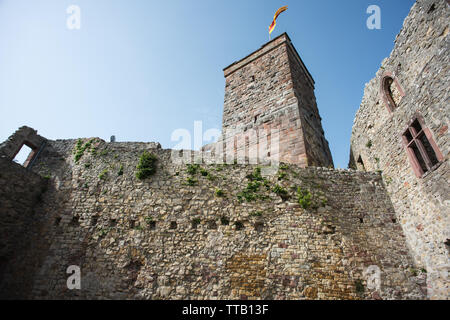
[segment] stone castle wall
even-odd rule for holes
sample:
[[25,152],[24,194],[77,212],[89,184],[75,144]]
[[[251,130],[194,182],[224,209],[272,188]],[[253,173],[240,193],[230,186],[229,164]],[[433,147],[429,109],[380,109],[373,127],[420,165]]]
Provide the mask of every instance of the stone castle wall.
[[4,157],[0,157],[0,299],[11,299],[23,297],[24,292],[30,292],[36,270],[40,262],[38,254],[28,259],[34,247],[33,241],[39,230],[38,226],[40,218],[35,211],[42,201],[47,185],[47,180]]
[[[142,143],[106,143],[99,139],[83,139],[81,144],[75,140],[49,141],[35,162],[33,172],[51,176],[48,191],[43,195],[42,204],[35,207],[35,215],[41,219],[33,250],[24,255],[23,264],[37,256],[39,265],[28,288],[24,288],[22,298],[65,299],[89,298],[132,299],[392,299],[425,298],[424,282],[426,275],[417,270],[408,252],[401,229],[379,174],[320,168],[301,168],[295,165],[283,165],[278,174],[262,179],[252,165],[202,165],[195,173],[186,166],[171,162],[171,150],[162,150],[158,144]],[[156,174],[143,182],[135,176],[140,155],[147,149],[158,157]],[[68,290],[66,269],[71,265],[81,266],[81,290]],[[381,270],[381,288],[369,289],[368,275],[364,273],[371,265]],[[297,186],[312,193],[312,204],[304,210],[297,201]],[[248,187],[251,179],[260,182],[260,186],[250,191]],[[15,197],[15,190],[6,190],[6,198]],[[11,171],[9,180],[15,179],[15,173]],[[20,266],[20,261],[14,261],[13,267]],[[27,180],[18,174],[17,179]]]
[[[447,101],[449,8],[446,1],[417,1],[405,22],[392,53],[375,77],[366,87],[364,99],[355,119],[352,136],[350,166],[360,170],[336,170],[311,166],[332,164],[314,97],[314,83],[285,33],[258,51],[225,69],[227,79],[224,112],[224,129],[237,125],[242,129],[281,128],[280,160],[296,164],[282,164],[277,172],[267,177],[260,176],[257,165],[217,164],[190,166],[173,162],[171,157],[180,153],[162,149],[158,143],[107,143],[100,139],[46,140],[30,128],[22,127],[0,147],[0,298],[79,299],[373,299],[401,299],[448,298],[448,199],[448,105]],[[418,114],[423,119],[427,135],[440,151],[438,165],[421,177],[414,172],[402,141],[402,134]],[[136,178],[136,167],[144,150],[158,157],[156,174],[143,181]],[[81,290],[68,290],[66,269],[73,264],[81,267]],[[34,150],[23,167],[11,161],[24,143]],[[381,284],[371,281],[378,270]]]
[[[450,224],[449,217],[449,166],[448,161],[449,139],[448,127],[449,119],[448,91],[450,58],[449,51],[449,25],[450,13],[449,4],[445,1],[417,1],[404,23],[403,28],[396,39],[394,48],[389,58],[385,59],[375,78],[366,85],[363,101],[354,121],[351,143],[351,158],[350,165],[361,170],[381,170],[386,187],[410,247],[418,264],[428,271],[429,297],[447,299],[450,293],[448,285]],[[440,163],[422,177],[417,176],[413,169],[413,164],[409,158],[402,137],[413,119],[418,116],[422,117],[429,139],[434,141],[441,154]],[[394,81],[391,87],[393,105],[384,91],[382,80],[386,75],[392,77]]]

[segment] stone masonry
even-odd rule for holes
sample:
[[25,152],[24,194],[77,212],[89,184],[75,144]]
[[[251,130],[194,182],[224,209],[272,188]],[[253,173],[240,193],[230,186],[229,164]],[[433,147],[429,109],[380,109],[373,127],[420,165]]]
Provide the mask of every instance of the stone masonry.
[[[108,143],[98,138],[90,139],[48,141],[32,168],[31,172],[10,161],[2,161],[2,182],[0,186],[0,226],[10,223],[5,213],[23,214],[33,208],[28,225],[33,231],[24,235],[33,244],[29,251],[9,250],[7,258],[3,257],[3,279],[17,279],[0,286],[2,298],[47,299],[374,299],[423,299],[426,295],[425,276],[413,262],[394,211],[379,174],[323,168],[302,168],[296,165],[282,165],[277,175],[261,177],[256,165],[202,165],[198,168],[172,162],[172,150],[164,150],[155,143]],[[25,203],[15,202],[19,194],[29,194],[27,185],[38,174],[49,179],[47,190],[36,202]],[[145,151],[153,153],[158,158],[156,174],[143,181],[137,179],[135,174],[140,155]],[[67,290],[67,270],[72,264],[81,267],[81,290]],[[25,284],[9,270],[29,265],[35,268]],[[380,270],[380,287],[371,286],[369,268]],[[298,187],[311,197],[311,203],[303,208],[298,201]],[[10,236],[3,232],[2,245]],[[12,296],[10,287],[20,288]],[[24,224],[20,217],[16,217],[16,224]],[[11,181],[20,181],[12,190]],[[258,186],[250,193],[249,184]]]
[[32,239],[41,232],[36,227],[40,220],[47,217],[37,214],[38,206],[42,204],[43,196],[47,188],[48,180],[3,157],[0,157],[0,276],[0,298],[24,298],[23,292],[28,292],[32,287],[34,277],[40,264],[41,254],[31,254],[38,244]]
[[[450,175],[448,159],[449,143],[448,135],[449,113],[448,93],[450,56],[449,51],[449,31],[450,11],[448,1],[417,1],[405,21],[402,29],[395,42],[395,46],[389,58],[385,59],[375,77],[366,86],[363,100],[354,122],[351,143],[350,167],[371,171],[380,170],[399,222],[406,236],[407,242],[416,262],[424,267],[428,273],[428,294],[430,298],[448,298],[450,293],[448,280],[450,239],[449,200],[450,193],[449,182]],[[411,139],[410,133],[403,137],[408,127],[412,125],[418,129],[418,122],[423,130],[421,143],[433,161],[428,169],[418,149],[405,147],[405,140]]]
[[[300,165],[302,167],[313,166],[334,167],[327,140],[324,135],[314,93],[314,81],[291,42],[288,35],[284,33],[246,57],[224,69],[224,73],[226,81],[223,117],[223,132],[221,141],[225,141],[224,151],[228,148],[228,155],[242,153],[242,157],[251,158],[248,150],[254,147],[258,149],[258,159],[279,157],[279,161]],[[280,146],[276,148],[272,147],[276,142]]]
[[46,139],[38,135],[37,136],[37,131],[31,128],[25,126],[20,128],[6,141],[0,144],[0,157],[6,159],[13,160],[20,150],[24,145],[28,146],[32,151],[24,163],[25,168],[32,164],[32,161],[39,153],[46,144]]
[[[22,127],[0,146],[0,298],[5,299],[412,299],[448,299],[449,238],[448,101],[448,35],[449,7],[448,2],[419,0],[406,20],[390,57],[383,61],[381,69],[367,87],[353,127],[349,170],[334,170],[314,96],[314,82],[285,33],[250,55],[225,69],[226,87],[223,124],[224,135],[218,143],[245,157],[254,142],[248,135],[243,146],[236,142],[249,132],[270,132],[267,145],[260,149],[263,158],[279,156],[281,162],[277,171],[263,170],[262,164],[188,164],[177,161],[181,151],[164,150],[159,143],[106,142],[97,137],[72,140],[47,140],[30,127]],[[81,269],[81,290],[69,290],[67,268],[76,265]],[[31,146],[32,152],[22,167],[12,161],[23,145]],[[139,162],[147,152],[146,169],[154,175],[139,179]],[[277,138],[280,142],[277,154],[270,153]],[[188,153],[184,160],[196,158],[201,153]],[[237,135],[226,136],[229,129],[236,129]],[[272,134],[274,128],[279,134],[276,139]]]

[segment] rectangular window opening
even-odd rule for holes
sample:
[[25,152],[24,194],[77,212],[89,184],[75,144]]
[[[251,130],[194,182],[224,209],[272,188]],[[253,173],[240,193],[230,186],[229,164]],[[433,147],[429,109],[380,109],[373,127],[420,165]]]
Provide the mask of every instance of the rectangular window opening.
[[30,147],[24,144],[16,155],[13,161],[22,165],[23,166],[24,166],[26,161],[30,155],[33,151]]
[[404,133],[403,138],[413,169],[418,177],[422,177],[426,173],[435,169],[437,164],[443,159],[442,155],[432,139],[428,129],[422,126],[423,122],[416,118]]

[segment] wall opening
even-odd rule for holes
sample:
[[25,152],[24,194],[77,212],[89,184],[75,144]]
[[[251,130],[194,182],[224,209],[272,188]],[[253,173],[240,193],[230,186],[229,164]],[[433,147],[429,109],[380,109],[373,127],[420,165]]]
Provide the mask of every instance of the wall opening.
[[209,222],[208,220],[208,229],[213,230],[217,229],[217,225],[215,221],[214,220],[210,220]]
[[198,229],[196,228],[200,225],[200,221],[201,222],[199,218],[195,218],[191,220],[191,228],[194,229]]
[[13,161],[20,164],[25,167],[29,161],[30,156],[32,156],[33,150],[32,148],[25,144],[24,143],[14,158]]
[[244,227],[243,223],[241,221],[237,221],[235,224],[235,229],[238,231],[243,229]]
[[59,225],[62,219],[62,217],[56,217],[55,222],[54,220],[54,225],[57,226]]
[[227,217],[223,216],[222,216],[220,220],[221,220],[221,224],[224,226],[230,225],[229,224],[229,219]]
[[384,93],[388,101],[389,106],[392,112],[396,107],[397,109],[397,104],[395,103],[393,89],[394,89],[393,85],[394,83],[394,79],[390,77],[385,77],[384,80],[383,85]]
[[357,166],[358,170],[366,171],[364,163],[361,156],[359,156],[357,162]]
[[262,222],[256,222],[254,226],[255,230],[258,232],[262,232],[264,228],[264,223]]
[[404,131],[402,138],[412,167],[417,177],[421,177],[426,173],[436,169],[439,163],[443,160],[443,156],[435,143],[429,130],[424,124],[422,118],[418,116],[411,122],[406,131]]
[[405,95],[403,90],[398,81],[391,72],[386,72],[381,81],[381,96],[389,112],[392,113],[399,105],[402,99]]
[[70,222],[69,221],[69,226],[79,226],[79,217],[77,216],[73,216]]

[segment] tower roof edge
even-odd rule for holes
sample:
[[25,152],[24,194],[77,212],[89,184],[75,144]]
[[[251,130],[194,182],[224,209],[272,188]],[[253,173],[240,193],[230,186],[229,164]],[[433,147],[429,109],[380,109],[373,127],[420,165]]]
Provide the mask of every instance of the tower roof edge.
[[291,40],[288,34],[285,32],[280,35],[272,40],[264,44],[257,50],[251,53],[245,57],[231,64],[223,69],[225,78],[226,77],[248,64],[284,43],[286,43],[291,50],[298,61],[300,65],[304,70],[313,85],[315,82],[312,76],[306,67],[296,49],[293,45]]

